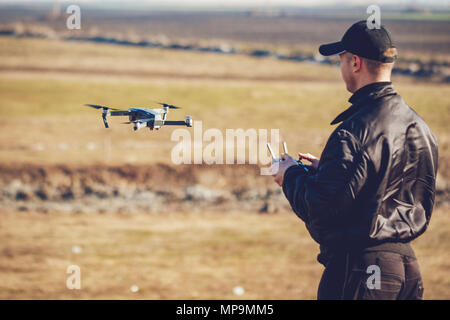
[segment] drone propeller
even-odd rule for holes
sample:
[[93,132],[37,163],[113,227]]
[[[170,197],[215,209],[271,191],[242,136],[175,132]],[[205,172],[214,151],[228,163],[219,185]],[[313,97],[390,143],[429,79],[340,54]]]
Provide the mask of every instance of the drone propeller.
[[172,105],[160,102],[155,102],[163,106],[164,107],[166,107],[170,109],[181,109],[181,107],[179,107]]
[[86,106],[97,109],[110,110],[120,110],[118,109],[109,107],[98,105],[89,104],[85,104],[85,106]]
[[107,110],[120,110],[118,109],[112,108],[104,106],[98,105],[89,104],[85,104],[85,106],[86,106],[97,109],[102,109],[102,118],[105,128],[109,128],[109,126],[106,117],[107,116],[109,115],[109,111]]

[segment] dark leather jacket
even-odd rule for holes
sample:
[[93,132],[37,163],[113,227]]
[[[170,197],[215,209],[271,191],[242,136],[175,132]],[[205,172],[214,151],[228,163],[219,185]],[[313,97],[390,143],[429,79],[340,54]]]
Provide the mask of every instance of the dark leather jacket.
[[427,228],[432,212],[435,194],[435,182],[438,165],[438,155],[437,140],[423,119],[398,95],[390,82],[377,82],[359,89],[350,99],[352,106],[339,115],[331,124],[342,122],[330,136],[321,156],[318,169],[307,172],[300,166],[292,166],[286,171],[282,187],[283,191],[293,210],[304,222],[313,239],[321,245],[321,250],[348,250],[373,246],[386,242],[408,242],[422,234]]

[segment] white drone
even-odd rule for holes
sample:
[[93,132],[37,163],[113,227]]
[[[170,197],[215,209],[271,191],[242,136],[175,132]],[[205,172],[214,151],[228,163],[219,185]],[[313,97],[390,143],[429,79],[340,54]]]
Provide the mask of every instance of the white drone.
[[169,109],[179,109],[181,108],[166,103],[156,102],[162,106],[162,108],[151,109],[147,108],[130,108],[127,110],[121,110],[100,105],[86,104],[86,106],[98,109],[102,109],[102,118],[106,129],[109,128],[106,116],[129,116],[129,121],[123,123],[128,124],[133,124],[133,128],[135,131],[144,127],[147,127],[151,130],[155,129],[158,130],[164,125],[180,125],[190,127],[192,127],[192,118],[187,115],[184,121],[172,121],[166,120]]

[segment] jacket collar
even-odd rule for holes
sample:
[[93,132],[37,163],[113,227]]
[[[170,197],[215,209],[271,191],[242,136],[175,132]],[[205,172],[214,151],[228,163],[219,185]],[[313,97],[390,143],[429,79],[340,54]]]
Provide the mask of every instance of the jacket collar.
[[330,124],[333,125],[343,121],[347,119],[361,109],[368,102],[382,97],[388,95],[397,94],[391,82],[376,82],[367,85],[357,90],[348,100],[352,105],[347,109],[337,116]]

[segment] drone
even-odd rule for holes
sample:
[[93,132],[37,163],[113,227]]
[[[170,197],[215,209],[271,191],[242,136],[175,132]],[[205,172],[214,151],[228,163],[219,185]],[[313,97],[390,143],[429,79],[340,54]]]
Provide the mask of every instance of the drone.
[[169,109],[181,109],[180,107],[160,102],[155,103],[162,105],[162,108],[154,108],[156,109],[132,107],[127,110],[122,110],[100,105],[88,104],[84,105],[96,109],[102,109],[102,117],[105,128],[109,128],[107,120],[107,116],[129,116],[129,121],[122,124],[133,124],[134,131],[147,127],[151,130],[155,129],[158,130],[164,125],[172,125],[179,126],[177,125],[192,127],[192,118],[187,115],[184,121],[172,121],[166,120]]

